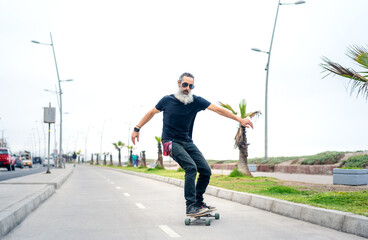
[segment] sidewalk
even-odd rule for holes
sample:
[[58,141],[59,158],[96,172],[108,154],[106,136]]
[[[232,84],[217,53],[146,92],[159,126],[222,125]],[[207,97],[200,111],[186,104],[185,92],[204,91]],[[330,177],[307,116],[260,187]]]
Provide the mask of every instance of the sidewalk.
[[0,239],[26,218],[27,216],[55,192],[55,190],[59,188],[72,173],[74,169],[72,165],[67,164],[65,169],[51,169],[51,174],[47,174],[44,172],[4,181],[0,181]]

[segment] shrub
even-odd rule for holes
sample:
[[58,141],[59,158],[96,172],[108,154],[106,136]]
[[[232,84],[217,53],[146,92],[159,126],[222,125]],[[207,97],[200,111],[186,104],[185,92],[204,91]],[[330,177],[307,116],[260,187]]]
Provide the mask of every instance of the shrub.
[[237,169],[239,168],[235,168],[230,174],[229,177],[242,177],[246,175],[244,174]]
[[368,166],[368,155],[364,154],[366,155],[355,155],[348,158],[348,160],[344,161],[343,162],[341,165],[347,168],[366,168],[364,167]]
[[157,165],[153,168],[160,170],[166,169],[164,167]]
[[177,172],[184,172],[184,169],[180,167],[177,169]]
[[344,155],[340,152],[325,152],[314,155],[305,157],[301,164],[304,165],[316,165],[333,164],[338,163],[343,156]]

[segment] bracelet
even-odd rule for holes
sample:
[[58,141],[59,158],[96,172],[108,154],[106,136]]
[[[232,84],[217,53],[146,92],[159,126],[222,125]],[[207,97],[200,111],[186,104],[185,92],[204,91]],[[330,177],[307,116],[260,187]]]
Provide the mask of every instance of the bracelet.
[[137,132],[141,131],[140,130],[139,128],[135,127],[134,126],[134,131]]

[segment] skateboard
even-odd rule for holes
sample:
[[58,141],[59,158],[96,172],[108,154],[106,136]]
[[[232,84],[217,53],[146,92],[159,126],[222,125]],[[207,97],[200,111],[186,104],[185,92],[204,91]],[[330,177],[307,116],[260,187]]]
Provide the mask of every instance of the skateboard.
[[185,225],[198,224],[203,224],[203,222],[206,226],[210,226],[211,222],[211,218],[215,218],[217,221],[220,217],[220,214],[218,213],[213,214],[213,211],[209,211],[198,215],[190,216],[188,216],[185,220]]

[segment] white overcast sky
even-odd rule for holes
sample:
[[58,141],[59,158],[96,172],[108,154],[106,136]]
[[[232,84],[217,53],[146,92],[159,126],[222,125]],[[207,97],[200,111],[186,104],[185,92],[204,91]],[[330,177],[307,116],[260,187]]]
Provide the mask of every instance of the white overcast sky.
[[[251,51],[253,47],[268,51],[277,7],[277,0],[155,0],[126,1],[122,0],[87,1],[75,0],[0,0],[0,129],[14,151],[32,149],[43,153],[46,126],[43,122],[43,108],[51,102],[52,106],[57,106],[56,95],[43,89],[55,90],[57,79],[51,46],[33,44],[31,40],[49,43],[51,31],[61,80],[70,79],[75,81],[62,83],[63,97],[63,111],[69,113],[63,115],[63,151],[85,150],[87,145],[87,153],[98,152],[116,152],[111,143],[120,140],[127,144],[130,137],[129,126],[134,127],[148,110],[152,109],[163,96],[175,92],[177,88],[176,81],[182,72],[190,72],[196,76],[194,93],[216,104],[220,100],[236,108],[242,98],[246,99],[249,111],[259,110],[264,113],[265,75],[267,54]],[[367,101],[362,97],[350,96],[349,81],[338,77],[327,77],[322,80],[321,57],[325,56],[346,66],[359,69],[346,55],[347,46],[354,45],[368,46],[368,35],[366,17],[368,0],[308,0],[305,4],[280,6],[279,14],[271,57],[269,80],[269,156],[290,156],[314,154],[325,151],[354,151],[367,149],[368,121]],[[233,148],[233,140],[238,124],[207,110],[197,114],[193,136],[194,141],[208,159],[238,159],[238,151]],[[155,136],[161,136],[162,114],[157,114],[141,131],[140,142],[134,151],[146,150],[147,157],[154,158],[158,155]],[[249,147],[249,157],[264,157],[264,114],[254,121],[254,129],[247,132]],[[54,131],[50,144],[54,144]]]

